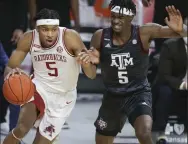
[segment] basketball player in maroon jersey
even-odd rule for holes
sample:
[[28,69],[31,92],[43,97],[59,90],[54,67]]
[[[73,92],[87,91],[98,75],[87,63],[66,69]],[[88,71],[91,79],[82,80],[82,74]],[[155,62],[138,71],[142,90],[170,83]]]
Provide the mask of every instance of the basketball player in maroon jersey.
[[172,6],[165,7],[169,17],[165,19],[167,26],[163,26],[153,23],[144,24],[143,26],[133,25],[132,21],[136,13],[136,7],[132,0],[111,0],[110,6],[111,12],[111,27],[98,30],[93,36],[91,42],[91,46],[99,49],[90,50],[97,57],[99,62],[100,60],[101,72],[105,89],[101,107],[100,107],[98,116],[95,122],[96,132],[96,144],[113,144],[114,138],[122,129],[127,119],[135,130],[135,133],[138,139],[141,144],[153,144],[151,135],[152,123],[152,100],[151,89],[147,79],[149,60],[148,53],[151,40],[155,38],[166,38],[187,37],[187,26],[183,25],[182,17],[179,10]]

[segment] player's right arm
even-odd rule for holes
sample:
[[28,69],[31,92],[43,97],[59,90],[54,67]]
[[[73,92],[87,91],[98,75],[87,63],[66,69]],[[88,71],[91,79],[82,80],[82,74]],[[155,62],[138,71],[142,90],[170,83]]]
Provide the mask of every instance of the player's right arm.
[[92,62],[95,64],[99,64],[100,60],[100,56],[101,42],[103,30],[101,29],[100,29],[96,31],[92,37],[90,44],[90,53],[91,51],[90,55],[91,53]]
[[30,50],[30,48],[32,40],[32,32],[28,32],[23,35],[23,36],[18,42],[16,50],[13,52],[11,56],[5,69],[4,75],[7,79],[11,74],[17,73],[15,72],[19,72],[20,74],[21,70],[17,67],[21,67],[20,66],[22,62],[25,58],[27,54]]

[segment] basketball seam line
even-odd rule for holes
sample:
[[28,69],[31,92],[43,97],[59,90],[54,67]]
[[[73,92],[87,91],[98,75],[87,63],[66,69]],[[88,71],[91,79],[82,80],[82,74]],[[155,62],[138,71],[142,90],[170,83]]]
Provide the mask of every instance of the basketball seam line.
[[20,78],[20,75],[19,77],[20,83],[22,95],[22,102],[23,100],[23,91],[22,82]]
[[[9,82],[9,78],[8,80],[8,84],[10,89],[15,96],[18,101],[20,100],[18,98],[17,95],[14,94],[16,93],[14,93]],[[17,101],[17,103],[18,103],[18,102]]]

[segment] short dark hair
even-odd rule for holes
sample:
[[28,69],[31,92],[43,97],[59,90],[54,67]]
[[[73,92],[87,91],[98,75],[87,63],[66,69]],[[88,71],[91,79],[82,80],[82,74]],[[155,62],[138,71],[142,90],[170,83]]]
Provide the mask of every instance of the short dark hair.
[[116,6],[120,6],[120,12],[121,12],[123,8],[128,8],[126,9],[131,10],[136,16],[136,6],[132,0],[111,0],[110,4],[109,5],[110,8],[112,8]]
[[45,9],[40,10],[36,15],[34,19],[34,21],[40,20],[41,19],[59,19],[60,21],[60,17],[57,11],[48,9],[47,8],[43,8]]

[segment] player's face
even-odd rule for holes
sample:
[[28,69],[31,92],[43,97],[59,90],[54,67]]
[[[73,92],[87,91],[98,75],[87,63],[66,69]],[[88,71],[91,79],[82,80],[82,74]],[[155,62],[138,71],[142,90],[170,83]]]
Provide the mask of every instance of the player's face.
[[59,26],[55,26],[45,25],[47,26],[43,25],[45,26],[40,26],[36,29],[38,29],[40,39],[42,46],[47,48],[50,47],[55,43],[58,36],[59,30]]
[[120,33],[118,32],[122,32],[123,29],[128,25],[130,25],[132,20],[133,20],[133,16],[128,16],[123,14],[111,12],[111,22],[112,28],[114,31],[115,32]]

